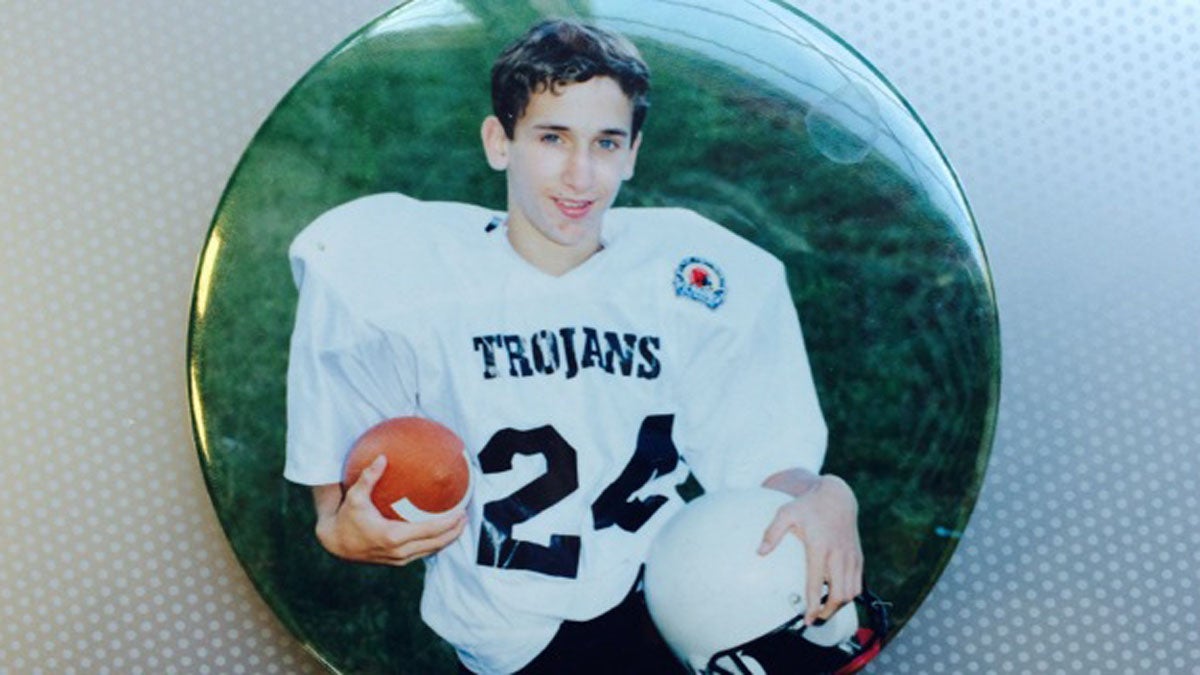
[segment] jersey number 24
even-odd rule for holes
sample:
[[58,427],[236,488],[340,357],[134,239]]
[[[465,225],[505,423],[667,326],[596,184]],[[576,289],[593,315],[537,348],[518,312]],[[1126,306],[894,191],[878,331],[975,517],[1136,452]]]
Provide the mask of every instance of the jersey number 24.
[[[528,521],[568,496],[578,488],[577,451],[552,427],[548,425],[528,430],[504,429],[496,433],[478,454],[482,471],[489,474],[512,470],[515,455],[542,455],[546,462],[546,472],[506,497],[486,503],[483,508],[483,522],[478,545],[477,563],[484,566],[529,570],[552,576],[575,578],[578,569],[581,541],[580,536],[552,534],[548,546],[513,538],[513,526]],[[635,452],[622,472],[594,501],[591,508],[594,527],[597,531],[614,526],[636,533],[669,498],[661,494],[637,499],[633,494],[652,480],[676,470],[680,457],[671,437],[673,415],[648,416],[640,426]]]

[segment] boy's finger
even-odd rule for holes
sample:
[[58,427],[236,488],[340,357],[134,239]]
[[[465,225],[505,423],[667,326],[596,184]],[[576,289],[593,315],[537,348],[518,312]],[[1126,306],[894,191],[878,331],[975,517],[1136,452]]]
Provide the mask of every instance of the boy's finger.
[[810,557],[806,577],[806,610],[804,620],[805,625],[812,625],[818,617],[822,609],[822,596],[827,574],[824,564],[816,564]]
[[439,551],[459,536],[465,526],[465,518],[459,518],[446,519],[450,526],[446,529],[429,536],[411,539],[400,547],[396,552],[398,556],[408,560],[416,559]]
[[762,542],[757,551],[759,555],[767,555],[776,547],[789,530],[790,525],[785,519],[781,518],[777,515],[765,532]]
[[376,484],[384,471],[387,461],[385,456],[380,455],[362,471],[355,483],[346,491],[345,501],[349,504],[359,507],[372,506],[370,497]]

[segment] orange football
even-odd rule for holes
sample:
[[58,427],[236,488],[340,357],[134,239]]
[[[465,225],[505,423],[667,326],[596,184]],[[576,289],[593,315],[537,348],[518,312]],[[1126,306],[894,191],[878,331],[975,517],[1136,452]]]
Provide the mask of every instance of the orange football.
[[367,430],[355,443],[346,460],[343,484],[347,488],[355,483],[364,469],[383,453],[387,458],[387,467],[372,491],[372,502],[386,518],[419,522],[458,511],[465,507],[471,488],[470,472],[462,440],[448,428],[434,421],[417,417],[399,417],[383,421]]

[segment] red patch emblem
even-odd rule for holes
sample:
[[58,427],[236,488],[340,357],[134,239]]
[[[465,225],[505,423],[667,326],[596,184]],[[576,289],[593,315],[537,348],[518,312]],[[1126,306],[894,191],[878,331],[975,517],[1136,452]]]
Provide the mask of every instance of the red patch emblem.
[[726,291],[726,283],[722,272],[710,261],[695,256],[684,259],[677,268],[674,277],[674,284],[676,295],[698,301],[714,310],[724,302]]

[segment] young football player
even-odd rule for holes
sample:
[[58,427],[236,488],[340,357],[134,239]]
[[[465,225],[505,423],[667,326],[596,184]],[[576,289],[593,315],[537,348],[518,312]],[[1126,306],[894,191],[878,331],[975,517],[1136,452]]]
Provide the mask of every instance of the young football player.
[[[684,504],[677,488],[692,472],[706,490],[761,484],[793,495],[763,535],[763,555],[790,533],[805,541],[809,557],[808,622],[827,617],[860,592],[862,563],[854,496],[844,481],[819,472],[827,434],[781,262],[696,213],[679,209],[610,209],[624,180],[631,179],[642,144],[650,74],[635,48],[621,36],[577,22],[556,20],[537,24],[499,56],[492,71],[493,113],[480,130],[487,162],[507,179],[507,210],[501,214],[468,204],[421,202],[396,194],[369,196],[334,209],[314,222],[292,243],[291,258],[300,296],[289,365],[287,479],[314,486],[318,539],[328,551],[347,560],[398,565],[427,561],[421,616],[456,649],[464,668],[476,673],[665,672],[678,667],[650,625],[637,582],[653,534]],[[344,456],[359,433],[384,418],[415,414],[441,422],[460,434],[473,458],[476,490],[465,515],[417,524],[384,520],[367,498],[385,465],[377,460],[345,494],[339,485]]]

